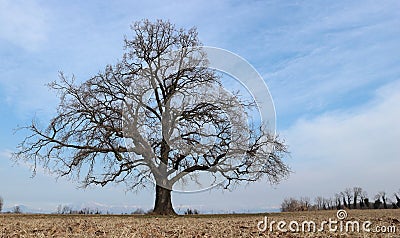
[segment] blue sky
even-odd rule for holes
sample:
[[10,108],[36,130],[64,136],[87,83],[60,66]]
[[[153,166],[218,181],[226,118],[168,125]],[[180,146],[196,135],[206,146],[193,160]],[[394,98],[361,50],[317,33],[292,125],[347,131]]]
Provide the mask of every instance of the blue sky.
[[400,127],[400,111],[398,106],[400,98],[400,1],[221,1],[210,3],[203,1],[148,1],[144,2],[132,1],[22,1],[0,0],[0,194],[8,207],[18,204],[54,211],[58,204],[102,204],[106,206],[123,206],[150,208],[153,204],[153,190],[147,190],[137,193],[126,192],[123,186],[109,186],[104,188],[76,189],[79,185],[41,170],[33,179],[28,165],[11,161],[8,157],[24,136],[23,132],[14,134],[14,128],[27,124],[36,116],[44,125],[55,112],[58,97],[44,85],[56,79],[59,71],[84,80],[102,70],[106,64],[113,64],[123,53],[123,37],[131,34],[129,26],[133,21],[144,19],[168,19],[179,27],[189,28],[196,25],[202,44],[227,49],[247,59],[264,78],[275,102],[278,132],[289,143],[291,154],[287,161],[294,171],[289,179],[276,186],[267,185],[266,181],[239,187],[232,192],[215,190],[193,194],[173,194],[173,202],[176,208],[188,206],[205,211],[261,210],[278,207],[284,197],[317,196],[331,196],[347,187],[360,186],[369,192],[370,198],[383,189],[390,194],[400,189],[398,182]]

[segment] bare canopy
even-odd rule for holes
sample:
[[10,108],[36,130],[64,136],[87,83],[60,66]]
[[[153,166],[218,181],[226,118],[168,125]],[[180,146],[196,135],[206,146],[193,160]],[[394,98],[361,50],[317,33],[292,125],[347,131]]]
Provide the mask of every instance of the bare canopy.
[[262,124],[249,124],[246,119],[252,116],[247,112],[256,105],[253,101],[241,99],[239,94],[229,93],[224,90],[218,73],[208,68],[207,56],[201,49],[196,30],[178,29],[169,22],[160,20],[155,22],[144,21],[133,23],[131,28],[134,34],[132,39],[125,38],[125,52],[121,60],[114,65],[107,65],[104,70],[88,80],[79,83],[61,73],[59,80],[48,84],[61,95],[57,114],[50,122],[46,128],[41,129],[35,121],[27,128],[33,133],[20,144],[18,152],[14,154],[14,158],[34,162],[34,173],[37,166],[44,166],[62,175],[81,180],[84,186],[94,184],[103,186],[112,182],[117,183],[124,182],[130,190],[145,187],[151,179],[156,182],[156,195],[154,212],[160,214],[174,214],[171,198],[171,192],[175,184],[184,180],[197,181],[199,171],[210,174],[214,179],[211,183],[216,183],[218,178],[226,181],[223,185],[227,187],[237,181],[256,181],[265,176],[271,183],[277,183],[289,174],[289,168],[281,161],[287,152],[287,147],[275,134],[266,130]]

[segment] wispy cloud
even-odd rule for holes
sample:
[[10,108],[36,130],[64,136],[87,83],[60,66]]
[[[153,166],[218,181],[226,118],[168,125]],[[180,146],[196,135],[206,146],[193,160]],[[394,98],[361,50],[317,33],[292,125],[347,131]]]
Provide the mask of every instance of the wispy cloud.
[[351,104],[356,105],[364,103],[353,99],[358,98],[358,100],[375,89],[377,85],[381,85],[396,79],[400,73],[400,69],[394,66],[400,63],[399,55],[394,49],[400,48],[400,41],[398,40],[400,19],[394,9],[398,9],[400,2],[388,1],[383,4],[376,2],[369,2],[369,4],[358,4],[349,2],[345,5],[333,2],[325,4],[323,8],[316,7],[314,3],[308,2],[295,7],[295,13],[290,19],[298,21],[288,23],[276,28],[267,28],[264,32],[264,38],[260,39],[260,44],[265,44],[265,60],[261,61],[265,66],[262,70],[274,96],[276,98],[278,114],[284,117],[307,113],[311,114],[318,113],[335,108],[347,107]]
[[12,154],[12,151],[7,149],[0,151],[0,158],[3,159],[10,159]]
[[289,129],[285,133],[292,150],[293,166],[296,173],[289,184],[300,189],[312,188],[323,193],[339,191],[333,190],[347,186],[361,186],[371,191],[375,192],[380,190],[397,191],[398,185],[396,178],[398,173],[400,149],[396,141],[400,141],[400,128],[397,124],[400,120],[400,113],[398,109],[398,103],[400,99],[400,81],[389,84],[377,90],[374,98],[371,102],[353,110],[334,111],[308,119],[300,119]]
[[28,50],[35,50],[46,41],[47,37],[46,14],[46,10],[34,1],[6,0],[0,0],[0,39],[1,39]]

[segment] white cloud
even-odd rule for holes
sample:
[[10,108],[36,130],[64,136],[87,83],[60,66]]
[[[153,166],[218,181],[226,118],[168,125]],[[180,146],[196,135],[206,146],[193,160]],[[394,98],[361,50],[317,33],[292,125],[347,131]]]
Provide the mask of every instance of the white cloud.
[[46,14],[45,10],[33,1],[7,0],[0,0],[0,39],[6,40],[27,50],[33,50],[40,46],[44,42],[46,41]]
[[[399,5],[399,1],[388,1],[383,4],[376,2],[365,4],[346,2],[346,4],[333,2],[327,4],[322,8],[315,7],[313,3],[309,2],[296,7],[295,13],[290,19],[294,21],[276,28],[268,28],[264,30],[258,45],[264,45],[265,51],[260,51],[265,55],[270,55],[269,59],[264,60],[264,75],[276,100],[278,113],[284,116],[310,112],[319,112],[325,110],[341,100],[348,100],[354,92],[360,94],[367,93],[378,85],[382,85],[395,79],[399,74],[399,68],[394,66],[399,63],[398,53],[394,49],[400,48],[398,37],[400,32],[398,27],[400,20],[395,10]],[[348,105],[342,103],[339,108]]]
[[336,111],[325,114],[312,119],[301,119],[284,133],[292,150],[293,167],[296,172],[290,180],[290,186],[306,189],[311,188],[321,193],[328,192],[340,192],[334,190],[352,186],[361,186],[368,190],[375,192],[379,190],[385,190],[391,193],[397,190],[399,186],[397,180],[399,164],[400,148],[397,144],[400,140],[400,128],[397,124],[400,120],[400,112],[398,105],[400,98],[400,81],[389,84],[377,90],[373,101],[351,111]]
[[7,149],[3,149],[5,150],[0,151],[0,158],[3,159],[3,158],[6,159],[10,159],[12,154],[12,151]]

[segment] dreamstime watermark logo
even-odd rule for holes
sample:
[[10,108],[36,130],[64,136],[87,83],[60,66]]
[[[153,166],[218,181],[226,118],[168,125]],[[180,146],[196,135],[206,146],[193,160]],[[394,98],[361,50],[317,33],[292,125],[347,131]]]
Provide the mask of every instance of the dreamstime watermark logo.
[[338,210],[335,219],[329,218],[328,220],[316,221],[312,220],[296,221],[295,220],[289,221],[279,220],[281,221],[276,221],[266,216],[262,220],[257,223],[257,227],[260,232],[266,232],[270,233],[275,232],[288,233],[286,232],[297,233],[316,233],[320,232],[343,233],[396,233],[396,225],[384,226],[375,226],[374,228],[372,221],[358,221],[353,219],[345,220],[349,217],[345,210]]
[[[273,101],[266,83],[254,67],[241,57],[229,51],[214,47],[200,46],[173,51],[162,57],[156,66],[151,66],[139,72],[140,77],[133,82],[129,96],[125,97],[123,108],[123,130],[126,147],[133,152],[133,156],[142,155],[136,160],[142,160],[144,166],[136,167],[138,176],[143,175],[159,186],[175,191],[184,192],[194,192],[208,189],[221,184],[225,181],[224,174],[235,170],[241,161],[239,155],[247,152],[243,149],[249,142],[251,131],[249,113],[237,93],[221,84],[211,80],[214,72],[228,76],[223,78],[233,81],[248,93],[252,98],[254,106],[258,113],[257,124],[265,126],[264,130],[270,135],[275,135],[276,116]],[[225,142],[229,142],[229,155],[218,159],[218,163],[197,160],[207,160],[207,157],[219,152],[214,148],[227,146]],[[179,165],[193,166],[192,161],[198,164],[211,164],[208,169],[191,172],[179,169]],[[171,151],[168,156],[175,157],[175,161],[164,161],[160,155],[166,151]],[[196,116],[203,117],[201,123],[196,122]],[[201,115],[190,114],[196,109]],[[146,158],[155,158],[154,163],[146,160]],[[180,161],[190,157],[194,158],[192,160]],[[182,81],[172,79],[181,77]],[[145,140],[151,138],[150,144]],[[206,155],[201,158],[195,155]],[[211,110],[213,116],[208,115]],[[224,126],[230,130],[224,130]]]

